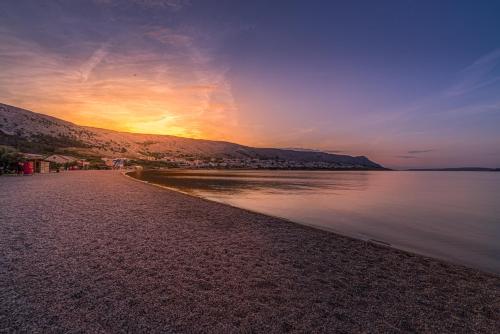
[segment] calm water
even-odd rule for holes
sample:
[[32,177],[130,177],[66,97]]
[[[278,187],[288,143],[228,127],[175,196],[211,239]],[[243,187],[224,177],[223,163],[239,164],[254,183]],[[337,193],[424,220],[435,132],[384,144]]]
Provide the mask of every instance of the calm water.
[[148,171],[135,174],[138,178],[163,185],[209,199],[327,229],[365,240],[372,239],[388,243],[395,247],[494,272],[500,273],[500,173],[486,172],[356,172],[290,171]]

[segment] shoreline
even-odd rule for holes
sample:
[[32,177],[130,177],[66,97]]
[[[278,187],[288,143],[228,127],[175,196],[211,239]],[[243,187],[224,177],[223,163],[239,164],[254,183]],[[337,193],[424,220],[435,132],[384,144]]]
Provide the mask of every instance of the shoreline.
[[254,210],[237,206],[226,202],[220,202],[213,200],[185,191],[172,187],[136,178],[128,174],[135,172],[133,171],[124,171],[120,173],[125,177],[144,184],[154,186],[164,190],[177,192],[201,200],[224,205],[233,208],[246,211],[250,213],[266,216],[273,219],[277,219],[285,221],[289,223],[296,224],[307,227],[334,234],[338,236],[350,239],[354,241],[366,242],[372,244],[411,254],[446,263],[450,265],[463,267],[464,268],[473,270],[500,277],[500,273],[480,268],[471,267],[464,263],[455,262],[444,257],[434,256],[429,253],[425,254],[416,252],[411,249],[389,243],[384,241],[371,238],[361,238],[340,232],[334,229],[323,226],[296,221],[283,217],[266,213],[264,213]]
[[[401,248],[395,247],[390,243],[374,239],[363,239],[344,234],[334,229],[323,226],[299,222],[283,217],[266,213],[264,213],[254,210],[237,206],[224,202],[219,202],[181,190],[176,188],[170,187],[156,183],[138,179],[127,174],[134,171],[128,171],[126,172],[122,172],[122,175],[128,178],[142,183],[148,185],[154,186],[168,191],[172,191],[176,192],[201,200],[224,205],[236,209],[246,211],[250,213],[266,216],[273,219],[283,220],[289,223],[296,224],[303,226],[308,227],[326,232],[333,233],[339,236],[351,239],[355,241],[361,241],[406,252],[416,255],[438,260],[454,265],[458,265],[463,267],[483,271],[481,269],[472,268],[459,264],[425,255],[412,252]],[[484,271],[489,274],[500,275],[492,272]]]
[[500,326],[500,278],[496,275],[361,240],[174,191],[168,191],[117,172],[89,171],[80,173],[64,173],[56,177],[6,178],[1,181],[5,191],[0,194],[0,201],[7,208],[0,218],[0,327],[9,331],[67,332],[72,331],[97,332],[342,332],[493,332]]
[[[295,221],[282,217],[270,214],[263,213],[258,211],[240,207],[227,203],[219,202],[181,190],[176,188],[170,187],[156,183],[138,179],[134,177],[126,174],[133,172],[129,171],[127,172],[122,172],[122,175],[128,178],[142,183],[147,185],[154,186],[160,188],[164,190],[176,192],[185,195],[201,200],[206,201],[210,203],[215,203],[227,206],[236,209],[245,211],[253,214],[257,214],[269,217],[269,218],[282,220],[290,223],[308,227],[336,234],[340,236],[349,238],[360,241],[371,242],[368,240],[359,239],[348,235],[346,235],[329,228],[311,224],[302,223]],[[390,244],[384,243],[389,247],[393,248]]]

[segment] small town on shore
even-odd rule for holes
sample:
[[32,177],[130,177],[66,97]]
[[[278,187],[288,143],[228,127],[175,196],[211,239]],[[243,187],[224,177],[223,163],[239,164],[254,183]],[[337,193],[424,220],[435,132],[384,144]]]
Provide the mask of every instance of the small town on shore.
[[0,147],[0,174],[23,175],[29,175],[72,170],[86,170],[125,169],[129,168],[138,169],[146,168],[151,169],[166,169],[171,168],[194,169],[286,169],[296,170],[301,169],[326,170],[363,168],[363,166],[349,165],[318,161],[296,161],[276,159],[262,159],[250,158],[246,159],[226,158],[215,158],[184,156],[177,156],[156,158],[151,156],[145,156],[138,159],[123,157],[98,157],[86,158],[64,154],[44,154],[24,153],[4,147]]
[[123,158],[103,158],[97,162],[68,155],[58,154],[52,154],[48,155],[29,153],[20,153],[0,148],[0,174],[23,175],[43,174],[55,172],[74,170],[103,169],[121,169],[125,168],[127,159]]

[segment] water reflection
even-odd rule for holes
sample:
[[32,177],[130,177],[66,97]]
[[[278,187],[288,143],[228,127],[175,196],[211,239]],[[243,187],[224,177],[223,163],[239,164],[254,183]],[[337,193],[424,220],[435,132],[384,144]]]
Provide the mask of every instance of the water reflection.
[[309,192],[333,190],[362,190],[367,187],[368,175],[364,172],[345,172],[342,178],[332,179],[326,172],[314,172],[306,175],[302,172],[284,171],[268,173],[270,171],[224,171],[210,170],[201,172],[185,170],[187,171],[139,171],[129,174],[135,177],[154,183],[159,183],[188,193],[211,192],[218,193],[222,195],[232,195],[255,191],[263,193],[278,193],[284,191],[292,191]]
[[495,272],[500,272],[500,207],[497,202],[500,197],[500,173],[450,172],[348,172],[244,171],[146,171],[134,176],[147,181],[160,184],[209,199],[317,226],[362,239],[377,239],[391,244],[396,247]]

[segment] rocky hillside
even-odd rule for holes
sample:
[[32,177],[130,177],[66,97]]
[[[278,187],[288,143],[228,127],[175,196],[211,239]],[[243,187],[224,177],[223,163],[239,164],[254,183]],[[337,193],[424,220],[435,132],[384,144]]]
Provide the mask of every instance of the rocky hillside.
[[37,153],[56,152],[61,150],[90,155],[106,157],[126,157],[140,159],[179,157],[188,157],[200,159],[213,158],[238,159],[271,159],[304,162],[323,162],[333,164],[339,168],[356,168],[379,169],[383,167],[362,156],[354,157],[346,155],[340,155],[310,151],[302,151],[268,148],[255,148],[227,142],[195,139],[164,135],[158,135],[138,134],[81,126],[49,116],[0,103],[0,145],[13,146],[24,152]]

